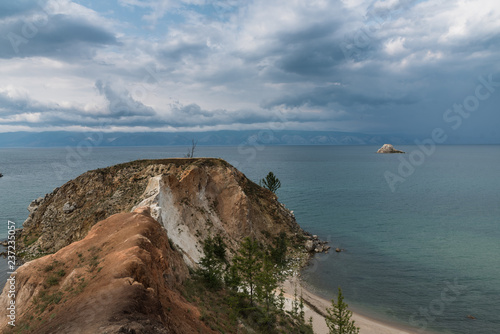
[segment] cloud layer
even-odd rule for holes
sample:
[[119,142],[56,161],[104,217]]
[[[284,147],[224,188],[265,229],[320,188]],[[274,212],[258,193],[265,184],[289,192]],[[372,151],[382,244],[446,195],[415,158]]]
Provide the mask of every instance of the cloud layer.
[[[493,75],[493,82],[500,82],[500,8],[495,0],[460,0],[438,1],[406,0],[367,1],[363,0],[323,1],[298,1],[256,0],[245,2],[230,0],[221,1],[189,0],[120,0],[115,3],[91,1],[48,0],[43,2],[21,1],[0,3],[0,102],[0,131],[86,129],[104,126],[118,130],[186,131],[269,128],[278,122],[285,129],[360,131],[385,134],[404,133],[425,136],[437,127],[450,127],[443,118],[447,110],[473,94],[481,76]],[[455,132],[456,136],[494,135],[500,117],[498,111],[500,92],[493,92]]]

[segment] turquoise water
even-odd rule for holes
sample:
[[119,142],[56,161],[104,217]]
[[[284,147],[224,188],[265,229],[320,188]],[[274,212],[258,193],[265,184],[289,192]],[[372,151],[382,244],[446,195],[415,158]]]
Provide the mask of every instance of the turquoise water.
[[[392,191],[383,176],[386,171],[397,172],[402,159],[409,159],[410,155],[379,155],[374,153],[378,147],[364,146],[290,146],[274,147],[247,146],[243,147],[198,147],[197,156],[221,157],[231,162],[255,182],[271,170],[281,179],[282,187],[278,192],[280,200],[293,210],[301,227],[347,251],[317,256],[303,275],[311,286],[330,299],[339,285],[353,308],[380,318],[424,329],[445,333],[500,333],[500,178],[497,174],[500,166],[500,146],[441,146]],[[0,170],[5,176],[0,179],[0,237],[6,237],[8,219],[13,220],[20,226],[27,216],[26,208],[30,201],[88,170],[142,158],[182,157],[188,150],[184,147],[155,147],[151,148],[94,148],[76,155],[66,149],[0,149]],[[407,146],[400,148],[411,153],[417,147]],[[476,320],[467,319],[468,314],[474,316]],[[4,269],[0,280],[5,281]]]

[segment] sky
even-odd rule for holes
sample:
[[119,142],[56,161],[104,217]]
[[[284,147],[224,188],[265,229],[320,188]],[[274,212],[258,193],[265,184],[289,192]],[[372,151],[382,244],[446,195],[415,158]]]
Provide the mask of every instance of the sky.
[[259,129],[363,132],[375,134],[404,134],[420,138],[431,137],[435,128],[462,138],[482,138],[500,141],[497,127],[500,121],[500,6],[497,0],[387,0],[383,1],[351,0],[248,0],[108,0],[44,0],[36,1],[0,1],[0,132],[40,131],[197,131]]

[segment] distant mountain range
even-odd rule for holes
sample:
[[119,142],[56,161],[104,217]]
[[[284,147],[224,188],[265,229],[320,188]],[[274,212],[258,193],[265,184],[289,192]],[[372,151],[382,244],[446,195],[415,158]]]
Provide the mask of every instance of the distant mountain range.
[[[114,146],[118,147],[129,146],[176,146],[191,145],[193,139],[200,145],[211,145],[218,146],[222,145],[235,146],[242,144],[277,145],[381,145],[387,143],[395,145],[403,145],[414,144],[416,137],[408,135],[377,135],[357,133],[326,131],[303,131],[285,130],[281,131],[263,130],[253,130],[233,131],[225,130],[223,131],[195,132],[178,132],[174,133],[158,132],[143,132],[135,133],[115,132],[111,133],[95,132],[42,132],[38,133],[32,132],[22,132],[0,133],[0,147],[4,148],[13,147],[59,147],[85,145],[100,146]],[[479,140],[470,140],[466,142],[460,138],[451,138],[445,144],[495,144]]]
[[414,138],[402,136],[385,136],[356,133],[336,132],[296,131],[247,130],[243,131],[226,131],[162,133],[158,132],[126,133],[122,132],[108,133],[96,132],[92,133],[76,132],[42,132],[38,133],[26,132],[0,133],[0,147],[53,147],[76,146],[91,142],[93,146],[153,146],[190,145],[194,139],[199,145],[227,145],[236,146],[242,144],[281,145],[380,145],[385,143],[400,144],[411,144]]

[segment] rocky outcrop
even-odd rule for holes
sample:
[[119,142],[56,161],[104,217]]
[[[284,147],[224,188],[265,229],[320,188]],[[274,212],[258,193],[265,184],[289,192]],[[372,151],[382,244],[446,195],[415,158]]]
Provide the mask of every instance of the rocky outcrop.
[[30,215],[34,214],[34,213],[38,208],[43,201],[44,201],[44,197],[39,197],[39,198],[32,201],[28,207],[28,212],[29,210]]
[[328,253],[331,247],[326,244],[329,242],[320,240],[317,235],[308,235],[305,237],[309,240],[306,240],[305,244],[305,248],[308,252],[313,253],[321,253],[323,252]]
[[376,152],[379,153],[405,153],[405,152],[398,150],[397,150],[392,146],[394,145],[389,144],[385,144]]
[[196,267],[202,255],[203,241],[209,236],[221,235],[228,248],[230,258],[240,246],[241,240],[248,236],[254,237],[264,246],[274,244],[275,238],[283,232],[291,242],[300,263],[308,258],[304,245],[311,254],[326,251],[331,248],[317,238],[303,231],[296,222],[293,213],[278,201],[275,194],[255,184],[226,162],[219,159],[169,159],[137,161],[88,172],[34,201],[28,206],[29,216],[22,231],[17,233],[18,249],[25,258],[37,258],[26,263],[16,271],[16,328],[9,327],[6,310],[10,302],[8,283],[0,297],[0,333],[12,333],[19,329],[26,333],[215,333],[200,320],[200,311],[182,297],[182,283],[189,275],[190,267]]
[[17,269],[16,282],[16,328],[11,328],[7,323],[8,285],[0,297],[0,333],[14,333],[20,328],[25,333],[90,333],[215,333],[200,320],[200,311],[183,298],[177,289],[188,275],[188,269],[180,254],[173,249],[162,226],[149,215],[149,208],[140,208],[134,212],[118,214],[96,224],[84,239],[61,249],[56,253],[29,262]]
[[[306,240],[311,242],[311,252],[319,252],[327,249],[316,236],[311,236],[299,227],[292,212],[279,202],[275,194],[255,184],[226,162],[219,159],[169,159],[137,161],[88,172],[34,201],[28,206],[29,216],[22,231],[17,233],[18,249],[25,258],[32,259],[17,270],[16,281],[16,322],[27,333],[213,333],[200,319],[200,311],[182,297],[180,286],[189,274],[188,267],[195,267],[202,256],[202,243],[209,236],[221,235],[228,247],[230,258],[239,247],[241,240],[248,236],[254,237],[264,246],[274,244],[275,238],[282,232],[296,245],[303,245]],[[0,297],[0,333],[10,333],[6,311],[10,301],[8,283]]]
[[290,239],[302,243],[305,239],[305,234],[298,225],[292,212],[285,208],[277,199],[275,194],[257,185],[228,163],[220,159],[199,158],[201,159],[174,159],[137,161],[88,172],[62,186],[50,194],[33,202],[30,206],[30,214],[24,225],[23,230],[18,238],[21,250],[28,258],[53,253],[75,241],[83,239],[93,225],[110,215],[121,212],[129,212],[135,208],[145,206],[150,207],[152,217],[162,224],[174,246],[182,252],[185,262],[194,267],[202,255],[201,242],[209,236],[222,235],[230,251],[235,251],[244,237],[251,235],[265,245],[272,243],[279,233],[285,232]]

